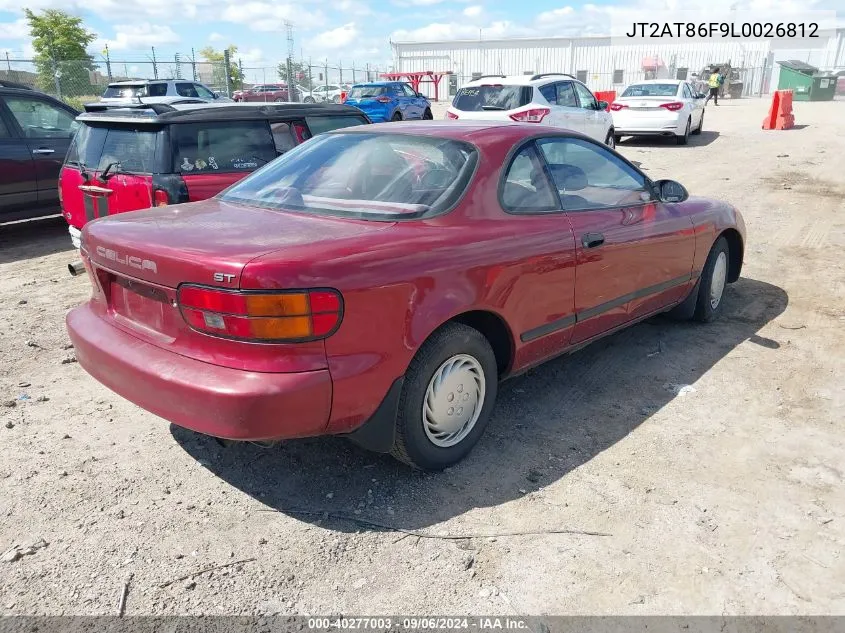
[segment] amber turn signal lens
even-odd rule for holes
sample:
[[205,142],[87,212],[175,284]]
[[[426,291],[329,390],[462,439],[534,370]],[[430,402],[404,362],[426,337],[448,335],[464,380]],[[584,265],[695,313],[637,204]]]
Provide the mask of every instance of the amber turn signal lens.
[[274,294],[246,295],[247,315],[252,316],[294,316],[309,315],[308,297],[306,293],[289,293],[287,294]]
[[253,337],[257,339],[304,339],[312,337],[311,320],[308,316],[302,316],[300,317],[270,318],[259,318],[250,320],[250,328]]

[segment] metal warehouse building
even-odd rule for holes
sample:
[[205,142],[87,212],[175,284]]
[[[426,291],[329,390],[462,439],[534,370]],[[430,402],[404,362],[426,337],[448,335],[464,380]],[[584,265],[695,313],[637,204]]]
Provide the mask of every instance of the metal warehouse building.
[[[784,40],[701,41],[678,44],[643,44],[619,45],[617,38],[603,37],[560,38],[556,37],[464,40],[427,42],[391,42],[395,72],[446,71],[453,73],[440,88],[441,100],[450,98],[463,83],[485,74],[531,74],[543,72],[561,72],[570,74],[585,82],[593,90],[620,90],[632,82],[648,78],[675,78],[688,79],[711,63],[729,63],[741,73],[744,96],[764,94],[777,85],[779,69],[778,61],[799,60],[824,70],[845,69],[845,29],[840,29],[820,39],[818,48],[808,49],[786,48]],[[430,97],[434,94],[433,85],[422,83],[419,89]]]

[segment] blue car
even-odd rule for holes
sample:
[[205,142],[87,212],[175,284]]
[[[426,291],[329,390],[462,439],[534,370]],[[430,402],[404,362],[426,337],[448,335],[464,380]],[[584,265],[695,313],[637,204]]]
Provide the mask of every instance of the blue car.
[[360,108],[373,122],[397,121],[413,119],[433,119],[430,103],[426,97],[416,92],[406,83],[393,81],[356,84],[349,90],[344,103]]

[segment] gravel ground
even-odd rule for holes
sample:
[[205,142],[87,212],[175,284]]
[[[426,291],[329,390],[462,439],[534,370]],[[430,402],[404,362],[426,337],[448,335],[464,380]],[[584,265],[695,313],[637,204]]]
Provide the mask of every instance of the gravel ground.
[[[86,300],[90,281],[68,276],[65,266],[74,256],[61,218],[0,229],[0,614],[114,614],[125,578],[133,575],[125,611],[130,614],[500,613],[513,614],[845,614],[845,505],[842,426],[845,419],[845,276],[843,272],[845,176],[838,161],[845,153],[845,136],[832,133],[845,114],[845,103],[796,103],[797,130],[763,132],[760,126],[768,101],[726,101],[707,110],[704,133],[685,148],[663,141],[624,141],[619,150],[656,177],[676,177],[693,192],[728,200],[743,210],[749,230],[744,277],[728,289],[723,319],[705,326],[654,319],[504,384],[489,432],[466,461],[443,474],[423,475],[335,438],[291,442],[271,450],[248,445],[223,449],[210,439],[178,429],[130,404],[93,381],[76,363],[62,322],[66,310]],[[608,537],[565,534],[447,540],[410,537],[337,518],[335,514],[437,534],[493,535],[511,531],[576,529],[608,533]],[[171,580],[214,565],[231,565],[161,587]]]

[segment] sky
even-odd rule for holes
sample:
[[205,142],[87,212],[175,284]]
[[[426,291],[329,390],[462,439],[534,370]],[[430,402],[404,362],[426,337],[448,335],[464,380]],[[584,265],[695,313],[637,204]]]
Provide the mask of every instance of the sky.
[[[582,3],[564,0],[534,0],[523,3],[509,0],[142,0],[31,0],[23,5],[33,9],[59,8],[82,17],[87,28],[98,36],[89,49],[99,59],[107,43],[113,60],[144,60],[154,46],[158,59],[172,60],[174,53],[189,54],[210,45],[220,49],[234,43],[245,66],[271,65],[287,56],[285,21],[293,23],[296,56],[316,61],[326,59],[329,63],[389,65],[391,57],[390,41],[466,39],[555,35],[609,34],[611,19],[623,15],[648,22],[675,10],[697,8],[716,14],[735,8],[763,16],[774,10],[796,11],[798,16],[811,9],[836,9],[843,0],[615,0],[594,0]],[[13,59],[32,56],[32,50],[20,0],[0,0],[0,54],[10,53]]]

